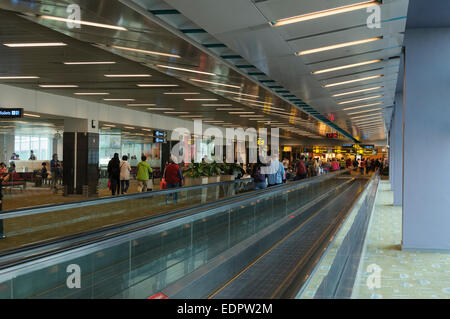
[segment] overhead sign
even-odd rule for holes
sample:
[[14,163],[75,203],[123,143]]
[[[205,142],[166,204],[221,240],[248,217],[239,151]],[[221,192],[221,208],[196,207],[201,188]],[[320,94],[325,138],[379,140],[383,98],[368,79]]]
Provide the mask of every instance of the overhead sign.
[[154,143],[166,143],[166,140],[164,138],[156,137],[154,139]]
[[154,136],[157,137],[166,137],[166,132],[160,131],[154,131]]
[[327,133],[327,138],[338,138],[338,133]]
[[21,108],[0,108],[0,118],[22,118],[23,116],[23,109]]

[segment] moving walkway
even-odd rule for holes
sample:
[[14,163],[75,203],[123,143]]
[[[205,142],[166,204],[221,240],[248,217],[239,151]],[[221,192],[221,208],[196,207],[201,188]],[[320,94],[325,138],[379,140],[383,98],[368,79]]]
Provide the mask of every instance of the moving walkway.
[[[0,259],[0,298],[148,298],[157,294],[173,298],[293,298],[301,287],[369,181],[365,178],[356,177],[344,171],[286,184],[259,191],[245,191],[212,202],[195,205],[172,212],[151,217],[101,231],[101,235],[90,233],[71,239],[74,245],[64,245],[47,242],[38,247],[30,247],[3,255]],[[68,282],[74,265],[80,269],[80,288],[70,288]]]

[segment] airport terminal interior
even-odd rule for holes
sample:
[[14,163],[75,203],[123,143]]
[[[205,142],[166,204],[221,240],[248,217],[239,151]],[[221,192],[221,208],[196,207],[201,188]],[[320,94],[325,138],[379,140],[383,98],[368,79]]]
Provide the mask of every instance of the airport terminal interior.
[[0,299],[292,299],[450,299],[450,173],[445,164],[450,155],[450,62],[450,1],[444,0],[141,0],[0,0]]

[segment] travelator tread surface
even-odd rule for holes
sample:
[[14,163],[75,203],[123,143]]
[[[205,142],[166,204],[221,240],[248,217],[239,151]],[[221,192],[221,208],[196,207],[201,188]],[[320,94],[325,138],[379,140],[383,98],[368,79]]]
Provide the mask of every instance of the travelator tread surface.
[[[348,211],[366,183],[366,180],[357,179],[344,191],[316,213],[307,221],[288,235],[280,242],[276,244],[264,255],[214,293],[210,298],[225,299],[247,299],[290,298],[289,293],[284,291],[289,290],[289,282],[308,262],[321,243],[330,240],[327,235],[333,227],[337,226]],[[299,290],[295,289],[294,295]]]

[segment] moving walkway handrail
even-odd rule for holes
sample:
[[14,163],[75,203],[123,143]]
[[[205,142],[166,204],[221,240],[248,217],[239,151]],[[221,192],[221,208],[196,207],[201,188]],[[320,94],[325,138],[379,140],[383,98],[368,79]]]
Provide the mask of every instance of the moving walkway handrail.
[[36,207],[24,208],[6,211],[0,213],[0,219],[6,219],[25,216],[61,211],[71,209],[111,203],[129,200],[147,198],[162,195],[167,195],[199,189],[235,184],[239,183],[252,182],[253,178],[249,178],[243,179],[206,184],[162,190],[142,193],[123,195],[112,197],[108,197],[97,199],[91,199],[82,201],[52,205],[48,205]]
[[[194,207],[183,209],[177,212],[177,216],[169,220],[160,217],[148,218],[147,220],[155,220],[150,224],[145,224],[134,228],[112,233],[104,237],[81,241],[87,234],[81,234],[75,237],[80,239],[71,245],[56,249],[36,255],[32,255],[19,260],[6,262],[0,270],[0,279],[2,279],[3,270],[8,269],[8,264],[13,264],[13,268],[22,264],[36,262],[41,265],[41,261],[57,259],[61,256],[68,256],[72,259],[77,256],[81,256],[100,249],[105,249],[140,237],[148,234],[150,229],[155,232],[161,231],[182,225],[190,222],[190,219],[198,220],[235,207],[245,205],[266,197],[268,192],[272,196],[300,187],[302,188],[343,174],[349,170],[342,170],[335,172],[319,176],[314,178],[306,179],[261,190],[255,191],[250,194],[243,194],[234,198],[228,198],[211,203]],[[117,225],[118,228],[124,225]]]

